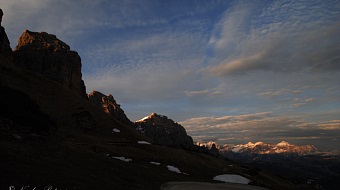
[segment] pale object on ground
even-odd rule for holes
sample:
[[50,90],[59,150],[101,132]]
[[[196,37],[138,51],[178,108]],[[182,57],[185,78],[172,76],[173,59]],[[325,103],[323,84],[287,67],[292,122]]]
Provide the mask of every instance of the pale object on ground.
[[144,141],[138,141],[138,144],[151,144],[151,143]]
[[180,173],[178,174],[182,173],[178,168],[170,165],[167,166],[167,167],[169,171],[175,172],[176,173]]
[[117,133],[121,132],[120,131],[120,130],[116,128],[115,128],[111,130],[114,132]]
[[162,163],[156,162],[151,161],[150,164],[156,165],[160,165]]
[[120,160],[125,162],[129,162],[133,160],[128,158],[122,157],[112,157],[112,158]]
[[213,180],[224,182],[230,183],[247,184],[251,181],[250,180],[242,176],[233,174],[225,174],[223,175],[219,175],[214,177]]

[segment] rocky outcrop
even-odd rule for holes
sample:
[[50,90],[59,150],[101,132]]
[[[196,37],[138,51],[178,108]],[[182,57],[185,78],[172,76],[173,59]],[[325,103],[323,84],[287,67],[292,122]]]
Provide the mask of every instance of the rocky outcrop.
[[58,39],[55,35],[49,34],[45,32],[33,32],[26,30],[21,36],[18,41],[18,44],[13,54],[14,62],[16,65],[41,75],[62,85],[79,95],[87,99],[86,89],[84,83],[82,79],[81,66],[81,59],[77,52],[71,51],[69,46],[65,43]]
[[215,142],[209,141],[211,142],[202,143],[204,142],[195,142],[195,144],[200,152],[211,155],[215,157],[220,157],[219,149],[221,148],[220,145]]
[[0,11],[0,60],[5,58],[6,59],[11,60],[12,58],[12,50],[10,46],[10,42],[9,41],[6,33],[4,27],[1,26],[2,19],[3,15],[3,12],[1,8]]
[[161,145],[171,146],[173,147],[189,149],[194,149],[193,139],[189,136],[188,136],[184,127],[170,119],[165,116],[159,115],[153,112],[151,115],[135,122],[134,124],[137,130],[151,138],[157,143]]
[[97,91],[92,91],[88,96],[90,102],[102,109],[102,110],[113,118],[117,119],[117,120],[126,125],[130,126],[133,124],[132,123],[127,117],[122,109],[121,109],[119,104],[117,104],[115,100],[111,94],[110,94],[107,96]]
[[0,26],[0,56],[9,60],[13,59],[12,58],[12,50],[10,46],[10,43],[6,33],[4,27]]

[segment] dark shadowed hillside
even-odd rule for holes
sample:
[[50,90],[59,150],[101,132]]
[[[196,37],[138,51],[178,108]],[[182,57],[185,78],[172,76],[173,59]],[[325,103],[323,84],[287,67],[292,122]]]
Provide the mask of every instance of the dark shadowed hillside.
[[[173,181],[189,181],[214,182],[213,177],[222,174],[237,174],[249,178],[252,184],[277,189],[299,189],[284,179],[261,172],[257,172],[252,169],[238,166],[226,160],[193,151],[172,148],[153,144],[153,140],[105,113],[98,107],[85,98],[79,91],[79,85],[75,89],[58,81],[59,77],[54,78],[46,77],[47,73],[38,73],[24,67],[18,67],[9,60],[0,56],[0,87],[1,91],[0,132],[0,149],[1,155],[0,159],[1,177],[0,189],[7,189],[12,185],[18,189],[25,186],[32,188],[42,189],[47,186],[60,189],[159,189],[163,183]],[[30,54],[20,55],[20,63],[25,62],[26,58],[31,60]],[[173,172],[173,168],[177,168],[181,172]],[[60,62],[54,60],[52,66]],[[66,69],[61,73],[69,73]],[[63,69],[68,68],[61,65]],[[33,61],[28,64],[35,64]],[[43,33],[33,33],[38,35]],[[47,48],[52,47],[47,44]],[[36,56],[36,52],[31,54]],[[54,71],[54,75],[59,73]]]

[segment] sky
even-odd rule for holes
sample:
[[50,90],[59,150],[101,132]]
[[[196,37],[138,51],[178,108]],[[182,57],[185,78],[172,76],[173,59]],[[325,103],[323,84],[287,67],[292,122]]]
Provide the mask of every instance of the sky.
[[185,0],[57,0],[0,0],[0,5],[4,12],[3,24],[14,50],[18,38],[25,29],[33,31],[43,31],[54,34],[60,39],[70,45],[72,50],[77,51],[82,59],[82,71],[88,94],[94,89],[106,94],[112,94],[130,119],[137,120],[154,112],[165,115],[184,126],[195,141],[214,141],[220,144],[235,144],[260,141],[268,143],[277,143],[284,140],[297,145],[313,144],[316,148],[324,150],[339,150],[340,130],[340,0]]

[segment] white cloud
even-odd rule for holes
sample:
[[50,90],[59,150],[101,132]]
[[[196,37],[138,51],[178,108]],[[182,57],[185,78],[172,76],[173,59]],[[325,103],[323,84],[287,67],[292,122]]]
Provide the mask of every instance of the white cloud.
[[257,95],[262,96],[264,96],[272,98],[273,97],[280,96],[287,92],[289,90],[285,88],[280,89],[275,91],[262,92]]
[[290,93],[296,94],[300,94],[304,91],[298,90],[294,90]]
[[213,96],[222,95],[224,94],[218,91],[213,90],[215,89],[204,89],[206,90],[194,91],[184,91],[184,93],[185,95],[190,97],[197,96]]
[[305,102],[313,102],[317,100],[316,98],[307,98],[306,97]]

